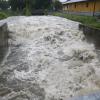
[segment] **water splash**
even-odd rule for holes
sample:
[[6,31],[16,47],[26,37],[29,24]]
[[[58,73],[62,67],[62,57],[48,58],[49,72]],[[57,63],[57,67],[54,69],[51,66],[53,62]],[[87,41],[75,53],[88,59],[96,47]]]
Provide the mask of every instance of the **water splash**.
[[[10,33],[10,37],[9,42],[11,52],[7,58],[0,74],[0,85],[2,88],[6,87],[6,90],[2,96],[0,93],[0,100],[13,100],[62,100],[65,98],[71,97],[77,94],[78,93],[82,90],[87,90],[87,91],[91,89],[96,90],[100,88],[99,85],[99,74],[100,70],[98,61],[94,46],[93,44],[88,44],[85,40],[85,38],[82,32],[78,30],[78,27],[79,23],[68,20],[63,18],[51,16],[42,16],[28,17],[20,16],[18,17],[11,17],[2,21],[7,22]],[[3,91],[2,90],[0,92],[1,94]],[[11,91],[8,93],[7,91]]]

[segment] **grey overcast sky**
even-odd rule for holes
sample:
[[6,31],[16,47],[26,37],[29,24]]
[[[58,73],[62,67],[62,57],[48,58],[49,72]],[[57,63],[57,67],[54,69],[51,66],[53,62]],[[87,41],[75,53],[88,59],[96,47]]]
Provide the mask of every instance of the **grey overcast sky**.
[[65,2],[67,0],[60,0],[61,2]]

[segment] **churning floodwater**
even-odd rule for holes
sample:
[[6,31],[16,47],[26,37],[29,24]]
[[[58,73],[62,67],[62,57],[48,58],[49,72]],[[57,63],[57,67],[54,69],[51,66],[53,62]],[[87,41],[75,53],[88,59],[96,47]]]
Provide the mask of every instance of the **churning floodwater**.
[[0,100],[65,100],[68,98],[78,95],[82,95],[86,93],[90,93],[91,91],[95,91],[100,89],[100,68],[98,58],[95,49],[94,45],[91,43],[87,43],[85,37],[82,32],[78,30],[79,23],[68,20],[63,18],[51,16],[38,16],[30,17],[20,16],[18,17],[10,17],[4,20],[1,21],[6,22],[7,22],[9,31],[10,31],[9,38],[9,50],[7,55],[4,60],[2,65],[0,68]]

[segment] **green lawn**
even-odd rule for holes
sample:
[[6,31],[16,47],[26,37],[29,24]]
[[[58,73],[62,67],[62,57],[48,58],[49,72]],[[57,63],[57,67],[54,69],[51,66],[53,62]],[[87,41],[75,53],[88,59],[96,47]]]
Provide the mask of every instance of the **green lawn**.
[[96,20],[98,19],[96,17],[88,16],[76,15],[70,14],[66,14],[57,12],[53,12],[55,13],[52,13],[52,15],[57,16],[63,17],[71,20],[81,22],[83,24],[91,27],[100,29],[100,22]]

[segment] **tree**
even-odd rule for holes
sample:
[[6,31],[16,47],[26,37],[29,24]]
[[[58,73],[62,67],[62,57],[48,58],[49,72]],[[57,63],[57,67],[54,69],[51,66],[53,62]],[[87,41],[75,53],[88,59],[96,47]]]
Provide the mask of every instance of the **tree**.
[[25,0],[9,0],[9,4],[10,4],[12,10],[16,11],[17,10],[21,10],[19,11],[23,10],[24,6],[25,8]]
[[4,0],[0,0],[0,8],[3,10],[5,10],[9,8],[9,4],[8,1]]
[[62,8],[62,3],[61,2],[57,0],[57,2],[56,0],[53,4],[56,11],[63,9]]
[[51,0],[36,0],[35,3],[35,9],[48,9],[51,5]]
[[12,10],[17,11],[17,10],[22,12],[23,10],[25,14],[27,12],[28,14],[29,10],[31,12],[35,9],[49,9],[51,5],[52,1],[51,3],[52,0],[9,0],[9,4],[10,4]]

